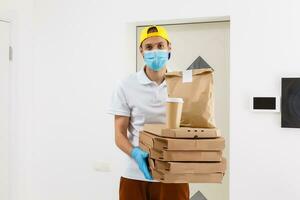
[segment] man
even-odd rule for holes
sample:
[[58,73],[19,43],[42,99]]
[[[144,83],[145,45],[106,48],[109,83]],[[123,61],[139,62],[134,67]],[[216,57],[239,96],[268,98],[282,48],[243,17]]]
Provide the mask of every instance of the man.
[[115,143],[123,152],[127,154],[128,161],[128,165],[124,173],[120,179],[119,195],[121,200],[189,200],[189,188],[188,184],[167,184],[154,180],[151,175],[148,165],[148,153],[138,147],[139,139],[139,132],[145,123],[165,123],[165,101],[167,97],[167,90],[166,83],[164,76],[167,71],[166,63],[170,59],[171,45],[167,32],[163,27],[157,26],[150,26],[143,29],[140,36],[139,49],[144,59],[145,65],[140,71],[127,77],[119,83],[113,95],[111,106],[108,113],[115,115]]

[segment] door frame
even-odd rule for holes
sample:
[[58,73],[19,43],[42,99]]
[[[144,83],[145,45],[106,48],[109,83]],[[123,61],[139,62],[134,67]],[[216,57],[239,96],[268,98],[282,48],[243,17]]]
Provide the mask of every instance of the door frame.
[[9,23],[9,46],[13,48],[12,56],[13,54],[13,59],[9,61],[9,77],[10,91],[9,118],[9,168],[9,196],[11,200],[18,194],[15,194],[18,180],[17,174],[18,160],[18,146],[14,146],[17,144],[17,119],[18,113],[16,101],[17,99],[16,89],[17,77],[17,62],[13,62],[16,58],[15,54],[13,53],[17,51],[17,27],[18,17],[17,13],[13,11],[7,12],[0,12],[0,21],[3,22]]
[[216,16],[214,17],[205,17],[195,18],[175,19],[165,20],[145,21],[137,22],[133,25],[135,25],[135,44],[136,42],[135,49],[135,69],[136,73],[138,71],[137,60],[137,56],[139,52],[137,50],[136,45],[137,47],[138,35],[138,28],[151,25],[162,25],[160,26],[166,25],[170,26],[171,25],[179,25],[192,24],[209,23],[228,22],[230,22],[230,16]]
[[[135,71],[137,72],[138,68],[137,63],[138,52],[137,47],[137,43],[139,39],[138,30],[138,28],[150,25],[169,25],[167,26],[174,25],[197,24],[208,23],[212,23],[229,22],[229,27],[230,25],[230,17],[229,15],[227,16],[205,17],[195,18],[177,19],[163,20],[147,21],[137,22],[133,24],[130,24],[130,25],[132,29],[134,25],[135,27]],[[228,162],[228,170],[229,174],[228,179],[228,196],[230,200],[230,168],[230,135],[229,133],[228,140],[228,151],[228,158],[226,158]],[[230,133],[231,128],[230,109],[231,111],[230,102],[231,98],[230,97],[231,92],[230,75],[231,74],[230,61],[229,62],[229,103],[228,107],[229,111],[229,122],[228,126],[229,132]]]
[[[11,199],[12,189],[11,191],[12,175],[11,171],[12,161],[12,139],[11,135],[12,129],[12,123],[11,125],[12,119],[11,121],[12,117],[11,95],[12,97],[11,88],[12,84],[11,79],[11,68],[10,55],[9,56],[8,58],[5,58],[5,60],[8,59],[8,75],[8,99],[9,107],[7,108],[8,110],[8,118],[7,120],[8,124],[7,137],[7,141],[3,141],[6,143],[5,146],[7,145],[7,150],[6,147],[4,151],[8,150],[7,154],[8,158],[7,159],[7,163],[4,164],[5,168],[7,167],[7,175],[8,179],[7,181],[6,179],[4,184],[7,184],[7,187],[8,191],[5,191],[5,195],[8,195],[8,198]],[[10,53],[11,39],[11,25],[9,21],[6,20],[2,20],[0,17],[0,21],[1,25],[6,26],[4,27],[8,26],[8,41],[9,55]],[[6,131],[4,134],[6,135]]]

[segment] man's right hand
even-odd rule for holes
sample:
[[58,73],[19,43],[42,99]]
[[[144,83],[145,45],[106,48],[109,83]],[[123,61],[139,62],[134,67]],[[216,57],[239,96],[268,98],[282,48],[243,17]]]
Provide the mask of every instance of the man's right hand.
[[146,179],[151,180],[153,180],[152,176],[151,176],[149,171],[147,161],[148,163],[148,153],[144,151],[138,147],[134,147],[131,152],[130,154],[132,158],[136,161],[139,167],[139,168],[143,173]]

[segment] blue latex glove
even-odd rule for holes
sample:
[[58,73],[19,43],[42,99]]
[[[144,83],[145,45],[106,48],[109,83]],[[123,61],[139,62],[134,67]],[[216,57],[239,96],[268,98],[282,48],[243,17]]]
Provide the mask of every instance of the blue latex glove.
[[140,170],[141,170],[144,175],[146,179],[151,180],[153,180],[152,176],[150,174],[148,167],[148,153],[142,150],[138,147],[134,147],[131,152],[131,157],[136,161],[138,165]]

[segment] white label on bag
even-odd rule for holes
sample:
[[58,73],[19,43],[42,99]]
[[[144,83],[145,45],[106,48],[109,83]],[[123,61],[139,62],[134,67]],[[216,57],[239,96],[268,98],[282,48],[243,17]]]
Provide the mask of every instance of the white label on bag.
[[184,83],[188,82],[192,82],[192,70],[184,70],[186,71],[182,71],[182,82]]

